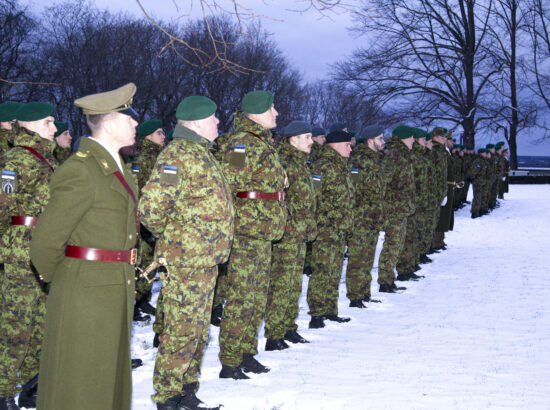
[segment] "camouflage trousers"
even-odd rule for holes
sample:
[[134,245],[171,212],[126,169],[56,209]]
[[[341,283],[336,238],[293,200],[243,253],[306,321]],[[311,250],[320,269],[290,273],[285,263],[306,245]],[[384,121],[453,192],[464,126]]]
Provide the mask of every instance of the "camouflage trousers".
[[265,337],[273,339],[282,339],[288,330],[296,330],[298,327],[295,323],[299,313],[299,300],[302,289],[302,279],[304,266],[306,247],[306,242],[287,241],[283,240],[273,244],[269,287],[266,307],[265,312]]
[[415,214],[411,215],[407,218],[405,238],[402,248],[397,261],[396,268],[398,274],[408,274],[414,272],[416,261],[418,243],[417,234],[417,227],[418,223],[416,211]]
[[152,326],[153,331],[156,333],[161,334],[163,333],[164,325],[164,313],[163,290],[162,288],[157,299],[155,320]]
[[243,354],[250,354],[254,355],[258,353],[258,332],[264,314],[267,298],[272,245],[271,241],[252,239],[237,235],[235,235],[228,266],[226,290],[226,301],[220,326],[219,340],[220,348],[219,358],[222,364],[234,367],[241,365]]
[[371,271],[374,264],[375,254],[380,231],[384,227],[374,224],[366,226],[356,226],[353,231],[348,242],[348,261],[346,273],[346,279],[347,297],[351,300],[363,299],[371,295],[370,289],[372,280]]
[[227,281],[227,263],[218,265],[218,276],[215,290],[214,294],[213,307],[219,306],[224,304],[225,300],[226,287]]
[[423,209],[417,210],[417,223],[416,227],[418,235],[417,257],[419,262],[420,255],[428,253],[431,246],[434,231],[437,221],[436,217],[439,207],[437,207],[437,211],[434,209]]
[[390,218],[386,221],[385,232],[385,238],[382,250],[379,258],[378,273],[378,284],[382,285],[383,284],[392,285],[395,280],[395,275],[394,268],[395,268],[404,243],[406,232],[407,222],[407,218]]
[[[142,270],[145,270],[154,260],[154,248],[149,245],[145,240],[140,240],[139,243],[141,259],[139,265]],[[139,280],[138,281],[136,277],[135,290],[135,299],[137,303],[143,300],[150,301],[151,297],[151,291],[153,282],[149,283],[145,280]]]
[[199,268],[175,267],[170,270],[170,279],[164,284],[163,291],[164,325],[156,358],[153,379],[153,383],[156,394],[151,397],[156,402],[163,402],[176,395],[181,394],[183,385],[198,382],[202,360],[207,341],[212,307],[212,300],[217,274],[217,265],[210,268]]
[[312,252],[312,273],[308,285],[307,296],[307,300],[309,307],[309,314],[312,316],[319,316],[333,314],[338,315],[338,292],[344,258],[345,248],[345,240],[342,235],[332,235],[320,233],[317,238],[313,243]]
[[489,204],[490,187],[490,183],[485,180],[482,185],[481,206],[481,212],[488,212]]
[[23,385],[39,372],[39,361],[43,337],[46,308],[46,293],[41,289],[30,268],[12,264],[4,264],[4,276],[1,281],[0,286],[1,291],[0,296],[1,305],[0,316],[0,397],[11,397],[21,390],[17,385]]
[[480,211],[482,210],[483,192],[483,186],[480,181],[474,181],[473,184],[473,197],[471,209],[471,214],[474,215],[479,215]]
[[304,264],[304,268],[310,267],[311,269],[311,264],[312,246],[312,242],[307,242],[306,247],[305,260]]

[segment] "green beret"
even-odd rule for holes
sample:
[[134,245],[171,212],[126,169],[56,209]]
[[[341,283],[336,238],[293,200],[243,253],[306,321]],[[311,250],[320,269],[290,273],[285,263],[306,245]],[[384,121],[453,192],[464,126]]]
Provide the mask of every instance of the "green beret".
[[481,149],[478,149],[478,153],[486,153],[487,151],[487,150],[483,148],[479,148]]
[[158,129],[162,127],[162,121],[160,120],[155,119],[151,119],[142,123],[137,127],[136,132],[138,137],[144,137],[150,135]]
[[497,142],[499,143],[495,144],[495,149],[499,150],[501,147],[505,145],[505,143],[503,142]]
[[394,136],[400,139],[407,139],[411,137],[414,137],[414,131],[412,127],[405,125],[400,125],[396,127],[395,127],[392,132],[392,136]]
[[448,132],[446,128],[439,127],[435,127],[431,132],[431,136],[433,137],[438,136],[445,136],[447,133]]
[[136,113],[131,107],[132,100],[137,88],[134,83],[129,83],[114,90],[85,96],[75,100],[73,104],[83,110],[83,114],[88,115],[96,115],[105,114],[113,112],[119,112],[133,117],[137,117]]
[[58,137],[60,135],[64,132],[68,130],[68,123],[66,122],[54,122],[55,127],[56,125],[57,130],[55,134],[54,133],[54,138]]
[[315,126],[313,127],[312,128],[312,137],[314,137],[322,135],[326,135],[326,132],[324,128],[316,126]]
[[350,142],[352,138],[351,134],[347,132],[339,130],[335,131],[333,131],[328,134],[326,138],[326,142],[329,143]]
[[202,96],[190,96],[183,99],[178,106],[176,112],[176,118],[185,121],[194,121],[204,119],[209,117],[215,113],[217,109],[217,105],[209,98]]
[[29,102],[31,103],[24,104],[19,107],[16,112],[16,119],[20,121],[36,121],[52,116],[55,112],[55,107],[51,104],[39,102]]
[[486,149],[496,148],[495,147],[495,145],[490,143],[486,145]]
[[274,95],[270,91],[256,90],[257,91],[252,91],[246,94],[242,100],[241,104],[241,108],[244,112],[252,114],[260,114],[264,113],[270,109],[273,104],[274,100]]
[[281,135],[288,137],[295,136],[312,132],[311,125],[303,121],[295,120],[287,125]]
[[358,141],[361,141],[365,139],[373,139],[382,134],[383,134],[384,128],[384,127],[377,125],[371,125],[366,127],[364,127],[359,136]]
[[342,122],[334,122],[329,128],[329,133],[335,131],[340,131],[346,128],[346,123]]
[[15,119],[16,119],[16,113],[17,109],[23,104],[17,102],[11,101],[7,101],[1,104],[0,105],[0,122],[9,122]]

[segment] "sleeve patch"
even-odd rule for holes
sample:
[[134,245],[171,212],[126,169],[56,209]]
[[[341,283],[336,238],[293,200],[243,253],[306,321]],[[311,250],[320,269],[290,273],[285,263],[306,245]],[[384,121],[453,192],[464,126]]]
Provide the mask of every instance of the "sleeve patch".
[[2,191],[6,194],[10,194],[14,192],[16,187],[16,172],[14,171],[6,170],[2,170],[1,177],[1,181]]
[[164,164],[163,164],[161,169],[160,176],[160,182],[163,183],[174,185],[178,183],[178,177],[179,171],[178,167],[170,165]]
[[243,144],[236,144],[233,150],[228,153],[228,163],[232,166],[240,168],[244,167],[245,163],[246,150],[246,146]]

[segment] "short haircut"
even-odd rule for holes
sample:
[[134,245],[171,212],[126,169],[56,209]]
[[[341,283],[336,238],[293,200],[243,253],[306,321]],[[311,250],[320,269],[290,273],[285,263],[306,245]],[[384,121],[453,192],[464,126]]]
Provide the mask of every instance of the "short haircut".
[[109,112],[111,113],[101,114],[90,114],[86,115],[86,121],[87,125],[90,130],[92,135],[97,132],[97,131],[103,122],[109,119],[116,112]]

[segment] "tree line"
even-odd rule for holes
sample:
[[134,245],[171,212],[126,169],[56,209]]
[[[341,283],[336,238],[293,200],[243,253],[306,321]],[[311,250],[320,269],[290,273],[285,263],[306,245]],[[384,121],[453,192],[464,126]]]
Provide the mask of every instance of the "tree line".
[[237,16],[220,15],[191,20],[156,21],[98,9],[88,2],[69,1],[46,8],[40,16],[34,15],[17,0],[0,0],[0,98],[22,101],[41,100],[55,103],[59,120],[70,121],[74,136],[88,133],[82,115],[72,104],[77,97],[115,88],[132,80],[139,87],[133,104],[141,119],[158,118],[169,128],[174,125],[176,105],[187,95],[202,94],[212,98],[219,105],[220,131],[231,130],[232,115],[246,92],[255,89],[268,89],[274,92],[281,126],[296,118],[327,127],[334,121],[346,121],[349,129],[358,131],[367,124],[380,123],[389,127],[404,122],[426,127],[440,125],[457,130],[456,134],[465,144],[474,145],[476,136],[492,134],[507,140],[510,147],[512,168],[517,168],[517,138],[536,129],[545,137],[548,130],[550,78],[548,67],[550,60],[550,6],[541,0],[417,0],[364,0],[357,8],[346,11],[354,15],[354,30],[360,35],[357,49],[350,58],[334,63],[329,79],[307,83],[304,74],[292,66],[258,19],[243,27]]

